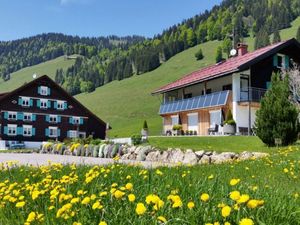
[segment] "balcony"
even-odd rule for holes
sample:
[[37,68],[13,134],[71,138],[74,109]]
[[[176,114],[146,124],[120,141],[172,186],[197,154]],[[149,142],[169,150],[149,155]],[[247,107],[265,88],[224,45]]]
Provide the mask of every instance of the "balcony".
[[214,93],[200,96],[193,97],[191,98],[174,101],[173,102],[163,103],[160,107],[159,113],[160,115],[165,114],[181,112],[213,107],[222,106],[226,104],[229,97],[230,92],[228,89],[227,91],[215,92]]
[[247,88],[242,88],[240,92],[240,102],[260,102],[261,100],[264,96],[267,90],[266,89],[251,87]]

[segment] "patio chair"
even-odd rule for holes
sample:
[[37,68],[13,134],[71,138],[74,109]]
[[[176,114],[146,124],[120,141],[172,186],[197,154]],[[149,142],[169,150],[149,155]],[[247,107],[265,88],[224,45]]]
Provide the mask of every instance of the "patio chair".
[[208,128],[208,134],[211,135],[215,135],[218,131],[218,125],[216,124],[214,124],[209,127],[211,128]]

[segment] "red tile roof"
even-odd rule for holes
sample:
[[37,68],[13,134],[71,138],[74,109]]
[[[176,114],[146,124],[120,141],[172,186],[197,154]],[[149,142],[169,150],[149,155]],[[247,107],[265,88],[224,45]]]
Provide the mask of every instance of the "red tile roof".
[[291,38],[290,40],[271,45],[246,54],[241,56],[237,56],[229,59],[221,63],[209,66],[201,69],[197,71],[193,72],[174,82],[164,86],[153,92],[153,94],[162,93],[176,89],[187,86],[217,77],[239,71],[242,66],[256,60],[259,57],[263,56],[278,47],[282,46],[287,43],[295,40]]

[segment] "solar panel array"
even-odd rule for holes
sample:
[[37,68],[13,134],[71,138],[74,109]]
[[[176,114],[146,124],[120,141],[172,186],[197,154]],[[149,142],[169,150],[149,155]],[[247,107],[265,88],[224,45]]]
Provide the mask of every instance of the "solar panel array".
[[199,96],[187,99],[180,100],[163,104],[160,107],[159,114],[176,113],[176,112],[192,110],[212,107],[225,105],[227,101],[229,94],[229,90],[226,91],[216,92],[215,93]]

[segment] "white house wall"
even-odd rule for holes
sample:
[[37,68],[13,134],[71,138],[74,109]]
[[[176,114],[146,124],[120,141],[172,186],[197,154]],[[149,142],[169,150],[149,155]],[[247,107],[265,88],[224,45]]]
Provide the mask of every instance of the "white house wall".
[[[249,110],[248,106],[239,106],[239,104],[236,108],[236,118],[235,120],[237,125],[237,129],[239,127],[244,127],[248,128],[249,118]],[[251,127],[253,127],[255,122],[256,116],[256,114],[257,108],[253,108],[252,106],[251,111]]]

